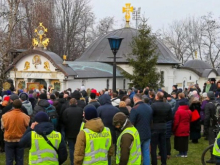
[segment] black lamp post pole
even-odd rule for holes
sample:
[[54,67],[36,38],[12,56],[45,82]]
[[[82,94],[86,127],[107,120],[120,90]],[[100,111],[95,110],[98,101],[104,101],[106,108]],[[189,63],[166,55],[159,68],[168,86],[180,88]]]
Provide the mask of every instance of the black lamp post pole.
[[113,92],[116,92],[116,55],[117,51],[115,49],[113,52],[114,56],[113,69]]

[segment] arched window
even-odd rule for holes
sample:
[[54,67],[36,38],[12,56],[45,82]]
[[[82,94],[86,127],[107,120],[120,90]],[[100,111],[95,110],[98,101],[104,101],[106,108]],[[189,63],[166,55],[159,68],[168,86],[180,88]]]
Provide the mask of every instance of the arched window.
[[126,79],[124,79],[123,82],[123,88],[125,91],[126,87]]
[[183,90],[185,90],[185,79],[183,82]]

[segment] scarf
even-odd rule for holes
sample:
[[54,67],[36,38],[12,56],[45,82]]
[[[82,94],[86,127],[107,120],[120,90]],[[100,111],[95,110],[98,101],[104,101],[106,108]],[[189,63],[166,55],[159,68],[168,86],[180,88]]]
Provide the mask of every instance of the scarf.
[[207,84],[206,87],[205,92],[208,93],[211,87],[211,84]]

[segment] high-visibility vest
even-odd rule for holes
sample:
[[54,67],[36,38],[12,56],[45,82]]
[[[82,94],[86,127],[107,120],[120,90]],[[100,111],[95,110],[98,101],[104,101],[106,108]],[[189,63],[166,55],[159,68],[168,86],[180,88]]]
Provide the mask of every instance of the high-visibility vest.
[[108,152],[110,148],[112,139],[111,137],[111,133],[109,128],[105,127],[101,133],[98,133],[86,128],[82,130],[85,132],[86,142],[85,155],[83,161],[83,165],[108,165]]
[[[29,165],[36,165],[34,164],[41,165],[59,165],[58,156],[57,152],[50,146],[42,136],[38,134],[34,131],[32,131],[31,134],[31,148],[29,151]],[[48,135],[47,136],[48,140],[50,140],[54,147],[58,149],[61,142],[61,135],[59,132],[53,131]]]
[[83,130],[84,128],[85,122],[82,122],[80,128],[80,130]]
[[129,127],[124,130],[118,138],[117,140],[117,144],[116,159],[116,164],[119,164],[120,163],[121,151],[121,137],[126,133],[128,133],[132,135],[134,139],[134,140],[130,147],[131,148],[130,151],[129,159],[127,165],[140,165],[141,163],[141,148],[140,137],[138,132],[136,128],[133,126],[134,127]]
[[218,133],[218,134],[213,147],[213,155],[220,157],[220,151],[219,147],[217,143],[217,141],[220,137],[220,133]]

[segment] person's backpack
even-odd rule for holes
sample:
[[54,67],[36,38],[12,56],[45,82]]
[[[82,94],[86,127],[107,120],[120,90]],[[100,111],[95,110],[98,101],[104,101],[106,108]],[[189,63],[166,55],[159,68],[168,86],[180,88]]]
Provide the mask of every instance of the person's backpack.
[[213,123],[217,124],[218,122],[220,125],[220,103],[216,102],[212,104],[216,105],[215,106],[215,110],[213,118],[212,117]]
[[55,131],[58,125],[58,115],[55,108],[51,105],[49,105],[46,109],[45,107],[45,111],[48,115],[50,119],[50,121],[54,126]]

